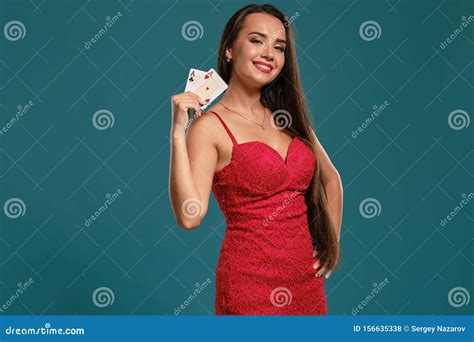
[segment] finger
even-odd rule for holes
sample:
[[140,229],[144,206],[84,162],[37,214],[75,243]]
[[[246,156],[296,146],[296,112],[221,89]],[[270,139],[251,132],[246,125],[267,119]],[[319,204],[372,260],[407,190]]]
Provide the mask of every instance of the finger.
[[331,270],[327,272],[325,276],[327,280],[329,278],[332,273],[332,270]]
[[188,116],[189,114],[189,110],[192,109],[194,110],[194,116],[199,116],[201,112],[200,109],[199,105],[198,105],[194,102],[190,102],[188,103],[184,103],[183,106],[186,110],[184,111],[188,112]]
[[315,277],[319,277],[322,276],[322,275],[326,269],[327,268],[323,267],[316,273]]
[[187,96],[190,96],[196,99],[199,103],[199,104],[203,105],[207,103],[202,99],[201,98],[201,97],[194,93],[190,91],[184,93],[189,95]]
[[318,254],[317,250],[313,250],[313,257],[317,256]]
[[317,261],[313,264],[313,268],[316,269],[318,269],[320,265],[319,266],[319,261]]
[[197,97],[193,97],[193,102],[198,109],[199,110],[196,110],[197,115],[201,116],[201,106],[205,105],[206,103],[205,101],[201,101],[197,95],[195,96]]
[[191,101],[195,101],[202,106],[203,105],[205,104],[205,101],[202,101],[199,96],[193,93],[188,91],[177,96],[174,101],[179,103]]

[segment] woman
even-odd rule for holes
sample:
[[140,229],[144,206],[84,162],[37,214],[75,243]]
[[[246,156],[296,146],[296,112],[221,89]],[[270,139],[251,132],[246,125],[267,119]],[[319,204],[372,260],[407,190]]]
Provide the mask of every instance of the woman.
[[[295,56],[295,44],[291,27],[286,17],[274,5],[247,5],[235,13],[228,22],[223,33],[218,54],[218,73],[229,86],[221,100],[204,113],[199,112],[204,102],[196,94],[185,92],[172,97],[172,110],[170,180],[170,198],[178,224],[188,230],[198,226],[206,215],[211,189],[226,219],[227,227],[216,271],[216,315],[327,315],[324,282],[339,262],[339,239],[342,216],[342,187],[340,177],[312,130],[306,108]],[[195,110],[197,118],[186,132],[189,107]]]

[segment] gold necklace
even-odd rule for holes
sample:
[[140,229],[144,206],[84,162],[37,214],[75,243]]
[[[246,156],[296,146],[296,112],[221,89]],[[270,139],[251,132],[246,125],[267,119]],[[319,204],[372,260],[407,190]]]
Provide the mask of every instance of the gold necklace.
[[250,121],[259,126],[263,129],[261,130],[265,130],[264,121],[265,123],[266,113],[266,109],[265,111],[262,123],[261,124],[239,113],[229,108],[222,103],[222,101],[218,102],[225,108],[230,111],[244,118],[249,121]]

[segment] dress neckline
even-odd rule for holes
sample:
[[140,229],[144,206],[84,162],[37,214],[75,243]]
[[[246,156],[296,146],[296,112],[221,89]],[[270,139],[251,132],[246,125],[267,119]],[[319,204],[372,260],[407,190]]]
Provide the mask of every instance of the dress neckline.
[[294,144],[299,138],[296,136],[294,136],[288,145],[286,155],[284,159],[279,152],[265,142],[259,140],[255,140],[238,143],[233,144],[231,151],[231,158],[229,163],[225,165],[221,170],[215,171],[213,179],[216,180],[222,174],[228,170],[235,162],[235,148],[247,145],[254,144],[260,145],[270,149],[273,153],[277,155],[279,159],[283,164],[286,168],[288,165],[288,160]]
[[264,142],[259,140],[255,140],[239,143],[236,144],[238,145],[242,145],[255,143],[257,144],[261,144],[265,146],[279,156],[281,161],[285,164],[287,164],[289,152],[291,147],[293,143],[297,137],[295,135],[291,140],[286,149],[286,153],[284,157],[274,148],[268,144]]

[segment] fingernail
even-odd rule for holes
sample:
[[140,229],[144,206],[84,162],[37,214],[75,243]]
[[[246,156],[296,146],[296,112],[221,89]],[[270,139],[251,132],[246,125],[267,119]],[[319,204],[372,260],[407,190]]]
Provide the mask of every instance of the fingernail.
[[325,276],[326,280],[328,277],[327,273]]

